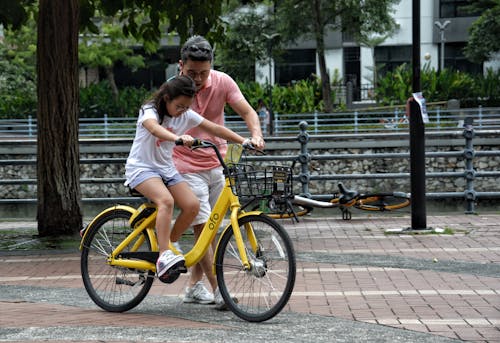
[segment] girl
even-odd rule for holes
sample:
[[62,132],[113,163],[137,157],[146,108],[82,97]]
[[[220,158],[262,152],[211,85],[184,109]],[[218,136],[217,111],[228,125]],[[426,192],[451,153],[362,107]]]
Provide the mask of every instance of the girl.
[[[156,227],[160,254],[156,265],[158,279],[169,283],[175,281],[176,277],[169,276],[168,270],[184,265],[184,256],[174,254],[169,248],[169,240],[176,242],[185,230],[189,227],[199,210],[199,201],[183,178],[177,171],[172,159],[172,153],[176,139],[182,139],[184,146],[191,146],[194,141],[193,137],[182,134],[191,128],[197,127],[211,134],[235,143],[244,143],[245,139],[227,128],[213,123],[205,119],[195,112],[189,109],[193,101],[196,89],[193,80],[187,76],[178,76],[163,84],[140,109],[135,138],[125,167],[126,185],[136,190],[156,204],[158,213],[157,214]],[[171,230],[171,225],[174,203],[178,206],[180,212]]]

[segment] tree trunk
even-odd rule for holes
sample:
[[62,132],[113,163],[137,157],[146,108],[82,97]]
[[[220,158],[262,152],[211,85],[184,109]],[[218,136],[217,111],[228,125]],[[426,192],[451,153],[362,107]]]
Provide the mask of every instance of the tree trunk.
[[[116,103],[119,103],[119,92],[118,88],[116,84],[113,68],[113,66],[105,68],[106,76],[108,80],[114,99]],[[124,110],[120,105],[119,114],[121,116],[123,116]]]
[[37,51],[38,101],[37,190],[37,209],[38,231],[40,236],[55,236],[63,234],[72,234],[78,232],[82,225],[82,215],[80,206],[79,159],[78,128],[79,104],[78,53],[79,0],[66,0],[62,1],[40,0],[39,6]]
[[322,95],[326,114],[332,112],[333,108],[331,97],[331,89],[330,85],[329,76],[326,66],[325,54],[324,33],[324,27],[321,12],[321,0],[314,0],[313,5],[313,11],[315,18],[315,39],[317,47],[318,60],[320,72],[320,76],[322,85]]

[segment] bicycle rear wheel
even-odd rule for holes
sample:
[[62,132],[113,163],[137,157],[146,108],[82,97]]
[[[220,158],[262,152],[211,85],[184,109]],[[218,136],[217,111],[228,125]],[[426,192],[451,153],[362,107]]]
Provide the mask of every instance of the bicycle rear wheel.
[[406,207],[410,204],[410,198],[408,194],[400,192],[395,192],[393,193],[367,194],[360,197],[354,206],[359,209],[371,211],[387,211],[400,209]]
[[293,204],[291,201],[290,203],[282,202],[277,203],[274,199],[261,199],[258,205],[253,206],[252,210],[261,211],[269,217],[275,219],[283,219],[294,218],[304,216],[312,212],[314,208],[310,206],[304,206]]
[[[81,272],[84,285],[91,299],[100,307],[107,311],[114,312],[122,312],[132,309],[142,301],[149,291],[153,283],[155,274],[149,270],[138,270],[109,265],[108,259],[112,252],[132,231],[129,222],[132,212],[122,209],[116,209],[102,215],[89,227],[83,243],[81,258]],[[151,243],[149,238],[144,232],[134,244],[138,242],[139,247],[128,246],[123,252],[138,251],[151,251]]]
[[287,233],[279,223],[264,215],[251,215],[239,219],[240,230],[242,234],[246,252],[252,269],[246,271],[243,267],[232,228],[225,231],[221,238],[217,249],[215,266],[218,284],[221,294],[230,310],[242,319],[252,322],[260,322],[270,319],[279,313],[289,300],[295,283],[296,269],[295,255],[292,243]]

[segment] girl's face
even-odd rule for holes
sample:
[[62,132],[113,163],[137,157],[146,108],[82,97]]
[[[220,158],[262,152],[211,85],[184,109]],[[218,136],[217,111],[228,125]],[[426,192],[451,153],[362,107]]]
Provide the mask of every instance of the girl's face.
[[172,100],[166,99],[165,98],[166,102],[167,112],[170,116],[174,117],[178,117],[188,110],[191,105],[193,101],[193,98],[184,95],[180,95]]

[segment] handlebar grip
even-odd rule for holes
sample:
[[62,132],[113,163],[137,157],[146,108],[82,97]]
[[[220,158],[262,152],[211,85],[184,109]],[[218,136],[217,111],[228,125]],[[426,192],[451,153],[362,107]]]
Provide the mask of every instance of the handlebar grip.
[[[195,138],[193,142],[192,147],[201,146],[202,144],[202,140],[197,138]],[[184,143],[182,139],[180,138],[176,140],[175,141],[175,145],[181,146],[185,144]]]

